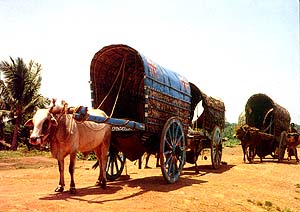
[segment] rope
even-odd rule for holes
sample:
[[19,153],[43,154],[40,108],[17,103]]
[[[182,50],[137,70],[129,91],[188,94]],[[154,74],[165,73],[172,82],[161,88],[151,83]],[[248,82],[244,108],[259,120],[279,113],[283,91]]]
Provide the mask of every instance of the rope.
[[[100,108],[110,94],[117,81],[117,79],[118,79],[121,72],[123,69],[123,75],[121,81],[121,85],[119,86],[121,87],[123,81],[124,75],[125,64],[127,56],[127,54],[123,59],[119,70],[117,75],[110,89],[107,94],[97,108],[98,109]],[[116,99],[114,105],[112,112],[113,113],[114,108],[116,104],[117,99]],[[120,93],[120,87],[119,89],[117,97],[118,99],[119,91]]]
[[119,96],[122,86],[124,80],[125,68],[126,58],[128,57],[124,57],[122,64],[123,65],[122,76],[118,92],[113,106],[111,113],[109,117],[112,117],[117,101],[119,97]]

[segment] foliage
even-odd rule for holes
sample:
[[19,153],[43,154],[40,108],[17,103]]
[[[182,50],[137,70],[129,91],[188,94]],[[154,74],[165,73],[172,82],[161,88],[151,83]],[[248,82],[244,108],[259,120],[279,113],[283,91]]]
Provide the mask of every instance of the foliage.
[[41,78],[40,74],[42,69],[40,64],[30,61],[27,66],[21,58],[14,59],[10,57],[10,62],[6,61],[2,61],[0,64],[0,70],[3,74],[4,80],[0,79],[0,105],[2,110],[1,117],[0,116],[2,122],[5,118],[9,120],[14,127],[13,135],[11,139],[12,147],[13,150],[16,150],[18,143],[24,139],[20,138],[20,132],[24,129],[21,127],[25,122],[32,114],[36,105],[44,105],[50,103],[50,100],[43,97],[39,94],[39,90],[41,85]]
[[236,123],[232,123],[226,122],[225,125],[223,135],[224,138],[230,139],[234,139],[234,137],[235,129],[237,125]]
[[235,129],[237,125],[236,123],[232,123],[226,122],[225,125],[223,133],[223,137],[225,140],[223,143],[224,146],[231,147],[235,146],[239,144],[240,144],[240,140],[239,140],[235,138],[234,139]]
[[97,158],[94,152],[91,152],[87,155],[82,154],[84,153],[78,152],[77,153],[77,159],[84,160],[92,161],[97,160]]
[[299,132],[300,128],[300,125],[296,124],[295,123],[295,127]]

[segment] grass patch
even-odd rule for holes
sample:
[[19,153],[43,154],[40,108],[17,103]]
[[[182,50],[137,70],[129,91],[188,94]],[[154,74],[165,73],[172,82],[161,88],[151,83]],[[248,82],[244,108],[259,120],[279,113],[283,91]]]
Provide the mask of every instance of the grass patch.
[[283,212],[294,212],[292,210],[288,209],[286,209],[286,208],[281,211]]
[[[8,150],[0,150],[0,160],[3,159],[20,158],[25,157],[29,157],[42,156],[51,157],[51,153],[48,151],[35,149],[29,150],[28,149],[26,146],[20,146],[16,151]],[[88,160],[90,161],[97,160],[97,158],[93,151],[89,153],[90,154],[84,156],[81,152],[78,152],[77,155],[77,159],[80,160]]]
[[19,149],[15,151],[9,150],[1,150],[0,153],[0,159],[13,158],[29,157],[40,156],[50,156],[50,152],[46,151],[42,151],[35,149],[29,151],[26,147],[21,146],[21,147],[17,148]]
[[281,209],[279,206],[277,206],[270,201],[266,201],[263,203],[262,201],[256,200],[247,199],[247,203],[248,202],[252,204],[262,208],[266,210],[266,211],[270,211],[287,212],[294,212],[291,209],[285,208],[282,210]]
[[37,169],[43,167],[51,167],[57,164],[55,160],[51,161],[50,161],[46,159],[44,160],[39,157],[51,158],[51,153],[47,151],[42,151],[35,149],[30,150],[30,151],[24,146],[20,146],[16,151],[8,150],[1,150],[0,153],[0,170],[19,169]]

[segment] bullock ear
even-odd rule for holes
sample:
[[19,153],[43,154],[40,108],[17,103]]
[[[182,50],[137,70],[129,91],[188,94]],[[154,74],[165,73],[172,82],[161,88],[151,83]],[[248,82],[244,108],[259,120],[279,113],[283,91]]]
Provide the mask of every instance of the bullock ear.
[[33,123],[32,119],[29,119],[29,120],[25,122],[24,126],[31,127],[35,126],[33,124]]

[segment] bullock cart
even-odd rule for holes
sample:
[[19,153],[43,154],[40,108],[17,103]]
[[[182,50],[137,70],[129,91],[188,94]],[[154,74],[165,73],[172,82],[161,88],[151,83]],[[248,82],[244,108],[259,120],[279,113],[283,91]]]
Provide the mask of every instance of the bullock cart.
[[196,168],[196,172],[198,172],[197,165],[198,155],[204,155],[206,149],[210,149],[211,161],[213,168],[217,169],[221,165],[222,151],[222,133],[224,128],[225,122],[225,105],[221,100],[208,96],[191,83],[192,95],[197,100],[196,102],[202,103],[202,107],[203,109],[202,114],[198,117],[198,107],[196,107],[196,119],[197,120],[193,121],[192,127],[189,131],[187,139],[186,160],[189,163],[195,164]]
[[284,108],[275,102],[268,96],[264,94],[259,93],[251,96],[248,100],[245,106],[245,110],[243,113],[244,119],[240,115],[238,126],[239,124],[242,136],[238,137],[242,142],[242,146],[247,159],[250,163],[253,162],[255,156],[258,155],[262,161],[265,156],[270,155],[274,158],[277,158],[280,162],[284,157],[284,155],[287,144],[286,145],[287,132],[289,128],[291,119],[288,111]]
[[[87,108],[83,107],[79,108],[75,114],[76,120],[90,120],[107,123],[112,125],[112,139],[108,157],[107,172],[107,176],[109,180],[115,180],[120,176],[124,168],[125,159],[132,161],[140,159],[145,152],[155,152],[159,153],[159,157],[160,165],[163,176],[168,183],[173,183],[178,180],[181,172],[186,161],[187,140],[189,128],[191,125],[195,108],[199,101],[203,100],[203,95],[198,88],[184,77],[155,63],[129,46],[123,45],[111,45],[103,48],[95,54],[91,62],[90,73],[90,79],[92,103],[92,108],[99,108],[107,113],[109,117],[92,116],[88,114]],[[216,148],[220,149],[221,135],[221,128],[215,127],[210,138],[214,144],[210,144],[214,151],[220,153],[220,151],[215,151]],[[218,167],[220,161],[216,160],[213,167]],[[218,157],[212,157],[213,159],[220,158],[219,154]]]

